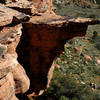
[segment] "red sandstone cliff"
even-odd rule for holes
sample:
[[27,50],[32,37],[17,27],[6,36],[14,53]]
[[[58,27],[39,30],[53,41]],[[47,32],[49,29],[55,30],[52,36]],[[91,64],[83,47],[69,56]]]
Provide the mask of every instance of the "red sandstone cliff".
[[85,36],[87,29],[88,25],[98,23],[90,19],[84,19],[80,18],[72,19],[67,19],[67,17],[63,17],[52,14],[51,15],[45,14],[46,15],[39,16],[35,17],[37,16],[32,17],[29,22],[25,23],[22,24],[23,29],[22,30],[22,35],[19,43],[16,50],[18,54],[18,60],[21,65],[25,68],[29,77],[31,81],[31,88],[34,92],[38,94],[40,90],[45,90],[47,87],[48,81],[48,79],[50,83],[50,78],[48,75],[49,71],[52,66],[53,61],[61,54],[64,49],[64,44],[65,44],[67,40],[74,38],[72,37],[81,36]]
[[[52,76],[54,65],[53,67],[53,62],[55,62],[55,60],[62,52],[64,48],[64,44],[70,39],[77,36],[85,36],[87,29],[88,25],[100,24],[100,21],[90,20],[92,19],[74,18],[68,19],[66,15],[66,17],[59,16],[54,14],[53,12],[49,11],[51,9],[52,3],[51,4],[49,0],[49,4],[47,0],[41,1],[40,0],[34,5],[32,0],[28,1],[24,0],[25,2],[21,1],[23,0],[17,0],[19,1],[14,0],[12,3],[6,2],[3,3],[5,4],[0,4],[0,43],[5,46],[7,46],[7,49],[5,54],[4,51],[6,49],[0,49],[2,51],[0,55],[1,66],[0,67],[0,75],[4,75],[2,76],[4,77],[0,76],[0,85],[1,85],[0,89],[0,93],[8,88],[9,91],[4,92],[4,96],[0,94],[0,99],[2,100],[6,100],[10,97],[8,95],[5,99],[5,95],[11,90],[9,90],[10,88],[9,84],[12,84],[11,96],[11,100],[17,100],[17,99],[14,94],[20,93],[24,93],[29,90],[28,94],[29,93],[36,92],[34,93],[39,94],[40,90],[45,90],[49,85],[50,80]],[[47,8],[45,9],[44,7],[47,2]],[[2,83],[2,79],[5,79],[4,83]],[[17,58],[18,56],[18,61],[16,60]],[[7,83],[6,82],[5,84],[6,80],[8,80]],[[9,64],[11,64],[10,66],[9,68]],[[30,85],[30,90],[29,88]]]

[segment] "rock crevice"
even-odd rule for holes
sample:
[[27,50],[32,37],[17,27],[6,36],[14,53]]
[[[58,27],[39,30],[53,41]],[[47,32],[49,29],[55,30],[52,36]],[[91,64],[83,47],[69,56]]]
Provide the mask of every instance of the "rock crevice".
[[39,94],[41,90],[45,90],[49,86],[50,80],[52,77],[54,67],[53,64],[58,56],[61,54],[64,49],[64,44],[70,39],[77,36],[85,36],[87,29],[88,25],[91,25],[100,24],[100,21],[90,19],[78,18],[71,18],[63,16],[60,16],[56,15],[52,10],[51,12],[52,4],[52,0],[1,0],[0,3],[0,100],[18,100],[15,94],[31,93],[33,92],[37,95]]
[[[55,15],[51,15],[47,18],[46,16],[38,17],[39,20],[35,21],[37,20],[34,21],[35,17],[32,17],[30,21],[22,24],[23,29],[22,30],[22,35],[20,39],[19,43],[16,49],[16,51],[18,55],[18,60],[21,65],[25,68],[26,72],[30,79],[31,83],[31,88],[34,92],[38,94],[40,90],[45,90],[49,84],[48,81],[50,82],[51,76],[49,77],[48,75],[49,71],[52,66],[54,60],[61,54],[64,49],[64,44],[65,44],[67,40],[74,38],[72,37],[81,36],[85,36],[88,26],[88,25],[93,23],[93,21],[89,19],[85,19],[85,20],[81,18],[79,20],[79,18],[72,20],[73,19],[67,20],[69,19],[59,16]],[[52,18],[51,16],[52,16],[54,17]],[[41,22],[43,23],[38,23]]]

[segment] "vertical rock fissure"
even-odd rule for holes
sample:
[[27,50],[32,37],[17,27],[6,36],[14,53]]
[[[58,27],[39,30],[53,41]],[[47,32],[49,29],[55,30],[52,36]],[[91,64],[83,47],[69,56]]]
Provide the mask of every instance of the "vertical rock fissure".
[[[59,25],[52,25],[54,26],[47,24],[41,24],[27,23],[23,23],[22,35],[20,39],[20,41],[16,49],[16,51],[18,55],[18,60],[21,65],[25,68],[26,72],[29,77],[31,82],[30,91],[32,92],[34,91],[37,95],[41,89],[42,90],[43,90],[47,88],[48,80],[47,76],[52,64],[56,57],[57,57],[61,54],[64,49],[64,45],[66,42],[68,40],[76,36],[84,36],[86,34],[87,26],[88,25],[80,24],[68,24],[67,26],[63,24],[59,27],[57,26]],[[70,30],[71,27],[74,30]]]

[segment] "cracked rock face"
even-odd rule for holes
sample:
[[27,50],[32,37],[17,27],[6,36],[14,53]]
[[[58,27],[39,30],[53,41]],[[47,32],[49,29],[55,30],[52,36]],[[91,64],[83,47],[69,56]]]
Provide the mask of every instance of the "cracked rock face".
[[[44,1],[40,0],[18,0],[16,1],[6,2],[6,6],[12,8],[16,10],[30,15],[33,14],[34,15],[35,14],[42,13],[47,11],[50,4],[50,0],[42,0]],[[9,1],[10,0],[8,0],[8,1]]]
[[41,90],[45,90],[49,86],[50,80],[52,77],[54,67],[54,63],[57,57],[61,54],[64,49],[64,44],[65,44],[67,40],[74,38],[72,37],[81,36],[85,36],[88,25],[100,24],[100,21],[90,20],[92,19],[74,18],[69,18],[56,15],[53,11],[49,11],[48,5],[49,7],[53,6],[50,4],[52,0],[1,0],[0,3],[0,45],[1,43],[0,52],[0,100],[17,100],[15,94],[22,94],[26,92],[30,93],[34,92],[38,95]]
[[24,19],[28,17],[29,16],[25,14],[17,11],[9,8],[5,6],[2,4],[0,4],[0,26],[2,26],[3,27],[12,23],[16,23],[15,24],[19,23],[24,20]]
[[30,79],[30,83],[31,83],[29,91],[34,92],[38,95],[41,90],[44,90],[49,86],[50,80],[52,77],[54,66],[53,62],[55,62],[56,58],[61,54],[64,49],[64,44],[65,44],[67,40],[74,38],[72,37],[81,36],[85,36],[88,26],[89,25],[99,23],[99,21],[95,21],[90,19],[76,18],[67,19],[67,17],[64,17],[58,16],[54,14],[45,14],[41,16],[35,16],[30,19],[30,21],[22,24],[22,34],[18,45],[16,49],[16,51],[18,55],[18,60],[21,65],[25,68],[27,74]]
[[25,68],[26,72],[30,79],[31,83],[31,88],[34,92],[38,94],[40,90],[44,90],[47,88],[48,80],[50,81],[51,76],[48,76],[49,71],[52,66],[53,61],[61,54],[64,49],[64,45],[66,42],[68,40],[74,37],[79,36],[85,36],[86,32],[88,26],[87,21],[79,22],[74,22],[76,21],[70,22],[65,21],[68,19],[63,20],[63,17],[59,19],[59,18],[56,17],[53,19],[57,18],[58,21],[60,21],[59,23],[55,21],[52,19],[52,21],[48,21],[51,19],[46,19],[46,23],[45,21],[44,24],[42,19],[41,21],[42,23],[37,23],[32,22],[32,20],[33,19],[34,20],[34,16],[32,19],[31,18],[31,22],[25,23],[22,24],[23,29],[22,30],[22,35],[20,39],[20,41],[18,45],[16,50],[18,54],[18,60],[21,65]]
[[18,63],[17,59],[17,55],[15,51],[17,45],[21,34],[21,25],[17,25],[14,27],[5,27],[1,29],[0,34],[0,44],[1,42],[0,47],[0,100],[18,100],[16,96],[15,95],[15,94],[24,93],[28,90],[30,85],[30,81],[26,74],[26,73],[23,67]]

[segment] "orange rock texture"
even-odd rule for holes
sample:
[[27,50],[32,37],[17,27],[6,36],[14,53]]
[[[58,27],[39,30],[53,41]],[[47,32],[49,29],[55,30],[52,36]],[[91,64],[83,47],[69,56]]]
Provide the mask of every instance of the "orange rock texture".
[[[49,86],[50,80],[52,77],[54,67],[56,59],[62,52],[64,49],[64,44],[70,39],[77,36],[85,36],[88,25],[100,24],[100,21],[88,19],[78,18],[71,18],[64,16],[59,16],[55,14],[52,10],[52,0],[1,0],[0,3],[0,56],[0,100],[8,100],[8,99],[11,94],[12,96],[10,100],[18,100],[15,94],[23,94],[27,91],[28,91],[25,95],[26,97],[27,93],[30,93],[34,92],[32,94],[37,95],[42,93],[44,92],[40,90],[44,90]],[[12,87],[12,91],[10,90],[11,88],[9,87]],[[26,100],[24,99],[20,98],[22,99],[20,100]],[[8,84],[12,84],[11,86]],[[10,75],[8,74],[11,73]],[[6,79],[5,81],[3,80]],[[7,91],[5,90],[8,89]]]

